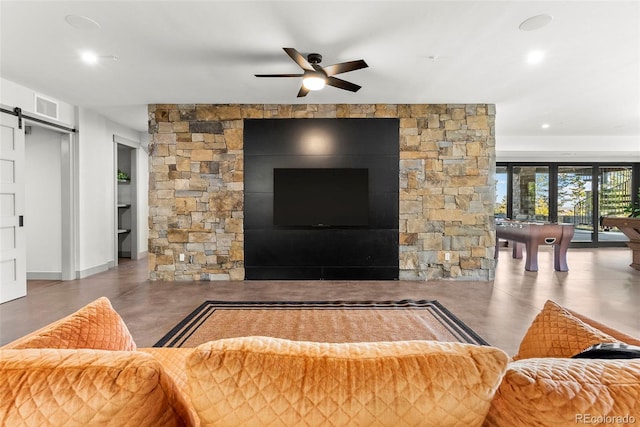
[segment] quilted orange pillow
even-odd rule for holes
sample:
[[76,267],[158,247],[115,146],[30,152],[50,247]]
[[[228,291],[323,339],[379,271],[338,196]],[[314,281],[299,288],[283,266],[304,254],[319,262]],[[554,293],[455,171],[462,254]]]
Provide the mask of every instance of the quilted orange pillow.
[[198,416],[192,406],[189,394],[189,390],[187,382],[186,365],[186,360],[193,350],[192,348],[139,348],[138,351],[150,354],[156,361],[158,361],[164,370],[172,379],[180,391],[194,419],[198,421]]
[[138,352],[116,352],[86,349],[75,350],[65,349],[0,350],[0,418],[2,425],[11,426],[98,426],[130,427],[157,426],[162,427],[193,426],[195,422],[175,384],[152,356]]
[[109,300],[105,297],[101,297],[72,314],[40,329],[3,347],[16,349],[29,348],[48,348],[69,349],[86,348],[103,350],[126,351],[136,350],[136,345],[127,327],[121,317],[113,308]]
[[640,421],[640,359],[618,360],[596,360],[553,358],[528,359],[510,363],[493,401],[485,423],[486,427],[570,426],[583,424],[600,425],[634,425]]
[[186,362],[191,399],[203,426],[300,426],[367,426],[430,425],[442,427],[457,426],[481,426],[506,366],[508,356],[497,348],[457,343],[426,341],[410,341],[330,344],[326,343],[299,342],[267,337],[244,337],[214,341],[198,346]]
[[615,338],[585,323],[554,302],[549,300],[545,304],[543,308],[533,321],[520,344],[518,352],[512,360],[547,357],[570,357],[595,344],[606,342],[619,342]]

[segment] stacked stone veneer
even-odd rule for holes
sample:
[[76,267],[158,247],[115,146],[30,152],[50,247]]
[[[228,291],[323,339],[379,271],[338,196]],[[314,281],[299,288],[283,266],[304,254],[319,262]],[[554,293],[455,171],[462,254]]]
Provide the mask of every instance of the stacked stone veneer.
[[[149,104],[150,150],[149,213],[149,270],[151,280],[244,280],[243,185],[243,118],[358,118],[395,117],[400,119],[399,140],[400,144],[399,263],[401,280],[429,280],[447,278],[466,280],[491,280],[494,276],[495,231],[493,218],[495,161],[494,104],[381,105],[249,105]],[[179,254],[185,254],[185,261],[180,261]],[[444,260],[448,251],[450,259]]]

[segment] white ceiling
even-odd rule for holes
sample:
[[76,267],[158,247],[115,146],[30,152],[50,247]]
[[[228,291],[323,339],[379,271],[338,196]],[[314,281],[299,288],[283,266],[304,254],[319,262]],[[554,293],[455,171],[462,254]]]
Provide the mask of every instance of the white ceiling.
[[[120,123],[142,131],[147,127],[146,103],[493,103],[497,104],[496,135],[640,135],[640,1],[629,1],[243,1],[0,1],[0,76],[66,102],[91,108]],[[370,67],[339,76],[364,87],[355,94],[330,87],[301,99],[295,98],[301,82],[296,78],[258,79],[254,73],[296,73],[300,69],[281,49],[292,46],[304,54],[316,51],[324,56],[322,65],[363,58]],[[544,12],[555,19],[547,26],[536,31],[519,31],[521,21]],[[100,23],[101,29],[77,29],[64,20],[69,14],[86,16]],[[118,56],[118,61],[103,57],[96,66],[87,66],[78,59],[82,50],[92,50],[102,56]],[[533,49],[546,52],[541,64],[527,64],[526,57]]]

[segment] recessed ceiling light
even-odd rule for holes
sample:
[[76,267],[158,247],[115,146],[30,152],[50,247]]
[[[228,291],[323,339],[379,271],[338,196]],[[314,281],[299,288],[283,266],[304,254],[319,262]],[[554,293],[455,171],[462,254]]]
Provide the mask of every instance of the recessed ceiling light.
[[96,64],[98,60],[98,56],[94,53],[92,52],[86,51],[81,54],[81,57],[82,61],[86,63],[91,65]]
[[527,58],[527,62],[531,64],[535,64],[539,63],[543,60],[545,55],[543,51],[533,51],[528,54]]
[[83,51],[80,56],[83,62],[92,65],[96,64],[99,61],[107,60],[111,60],[117,62],[119,58],[115,55],[97,55],[90,51]]
[[77,29],[84,30],[91,30],[100,29],[101,25],[96,21],[88,17],[79,15],[75,15],[66,15],[65,19],[67,23]]
[[541,14],[529,18],[524,21],[518,26],[521,31],[532,31],[540,29],[544,27],[550,23],[554,18],[550,15],[546,14]]
[[547,129],[551,126],[547,123],[544,123],[541,125],[542,129]]

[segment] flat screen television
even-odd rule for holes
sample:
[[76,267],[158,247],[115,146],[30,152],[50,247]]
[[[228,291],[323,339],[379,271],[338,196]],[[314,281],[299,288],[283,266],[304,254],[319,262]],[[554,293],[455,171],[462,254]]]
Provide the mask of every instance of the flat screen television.
[[369,204],[368,199],[368,169],[364,168],[274,168],[274,196],[273,211],[274,225],[278,226],[319,227],[362,227],[368,225]]

